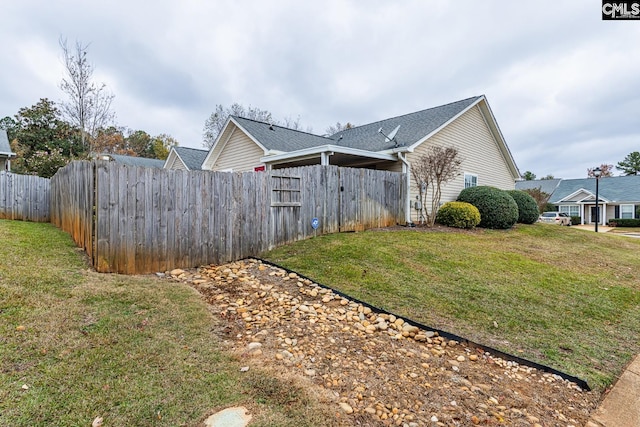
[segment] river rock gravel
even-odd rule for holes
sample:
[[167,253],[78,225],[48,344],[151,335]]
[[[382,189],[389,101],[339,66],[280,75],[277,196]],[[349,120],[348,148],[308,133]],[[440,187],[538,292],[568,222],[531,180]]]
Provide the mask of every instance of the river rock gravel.
[[219,266],[212,265],[190,270],[176,269],[165,274],[169,280],[188,283],[199,291],[223,326],[222,334],[248,367],[257,366],[299,376],[319,388],[334,399],[337,424],[371,426],[520,426],[524,427],[583,426],[598,403],[598,393],[582,391],[577,385],[560,377],[495,357],[489,353],[442,337],[433,331],[420,329],[392,315],[383,314],[343,297],[309,280],[258,260],[250,259]]

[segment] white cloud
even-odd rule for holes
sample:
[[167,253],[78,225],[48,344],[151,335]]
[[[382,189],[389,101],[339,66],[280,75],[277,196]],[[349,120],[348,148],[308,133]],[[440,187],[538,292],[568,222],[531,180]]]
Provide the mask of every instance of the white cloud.
[[593,1],[573,0],[522,3],[504,0],[408,1],[399,3],[377,0],[364,3],[353,1],[302,2],[290,0],[258,1],[139,1],[83,2],[76,0],[49,2],[26,0],[0,5],[6,64],[0,71],[0,116],[13,115],[22,107],[33,105],[41,96],[56,100],[63,97],[57,86],[62,76],[58,36],[90,43],[89,54],[98,78],[113,91],[119,124],[154,134],[170,133],[186,146],[199,147],[204,121],[218,104],[243,103],[270,110],[278,117],[299,117],[318,133],[337,121],[361,124],[485,93],[520,169],[566,177],[583,176],[585,168],[604,162],[614,163],[640,148],[639,102],[635,89],[640,82],[640,26],[632,22],[605,22],[599,19],[600,5]]

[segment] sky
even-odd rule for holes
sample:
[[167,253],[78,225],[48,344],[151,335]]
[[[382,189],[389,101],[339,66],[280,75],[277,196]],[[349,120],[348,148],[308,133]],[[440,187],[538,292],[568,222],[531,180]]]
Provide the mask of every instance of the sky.
[[20,0],[0,3],[0,36],[4,52],[0,74],[0,117],[14,116],[20,108],[33,106],[43,97],[58,102],[66,99],[59,86],[64,74],[59,38],[88,45],[88,57],[94,67],[94,81],[104,84],[116,96],[112,105],[118,125],[155,135],[170,134],[184,147],[203,148],[203,125],[218,103],[226,107],[236,102],[270,111],[276,119],[298,118],[305,129],[320,135],[337,122],[361,125],[479,95],[485,95],[521,173],[531,171],[539,177],[586,178],[588,168],[604,164],[616,164],[633,151],[640,151],[640,21],[602,21],[602,1],[586,0],[540,0],[528,2],[501,0],[306,1],[302,0],[168,0],[140,1]]

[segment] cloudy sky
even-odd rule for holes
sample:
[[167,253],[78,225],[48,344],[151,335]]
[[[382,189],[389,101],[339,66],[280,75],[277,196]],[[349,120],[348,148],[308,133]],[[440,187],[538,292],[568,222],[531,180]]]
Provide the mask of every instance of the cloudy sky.
[[586,177],[586,168],[605,163],[616,164],[632,151],[640,151],[640,21],[602,21],[600,0],[543,0],[528,2],[501,0],[308,1],[300,0],[171,0],[137,1],[22,0],[1,2],[0,38],[3,42],[3,58],[0,70],[0,117],[15,115],[20,108],[34,105],[41,98],[64,100],[59,84],[63,74],[59,36],[87,44],[96,82],[104,82],[115,95],[114,106],[118,125],[144,130],[153,135],[169,133],[184,146],[201,148],[204,122],[218,104],[229,105],[235,102],[271,111],[276,118],[299,117],[302,124],[320,135],[336,121],[364,124],[482,94],[486,96],[520,170],[566,178]]

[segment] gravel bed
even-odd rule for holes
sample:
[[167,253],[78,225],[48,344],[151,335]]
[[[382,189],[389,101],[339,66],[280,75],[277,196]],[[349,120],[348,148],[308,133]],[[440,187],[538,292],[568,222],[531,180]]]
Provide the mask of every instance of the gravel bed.
[[363,305],[340,296],[308,280],[257,260],[244,260],[221,266],[205,266],[192,270],[174,270],[166,274],[169,280],[186,282],[199,291],[223,325],[222,336],[246,362],[246,369],[256,366],[299,376],[301,380],[333,399],[337,424],[372,426],[484,426],[499,425],[535,427],[548,426],[583,426],[598,403],[598,393],[582,391],[577,385],[560,377],[495,357],[489,353],[439,336],[436,332],[417,328],[392,315],[377,313]]

